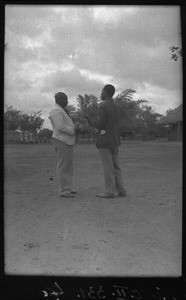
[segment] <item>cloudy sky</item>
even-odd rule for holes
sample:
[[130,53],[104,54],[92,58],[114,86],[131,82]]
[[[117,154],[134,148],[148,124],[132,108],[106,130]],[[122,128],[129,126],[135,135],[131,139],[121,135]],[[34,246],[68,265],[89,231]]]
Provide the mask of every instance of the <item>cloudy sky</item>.
[[7,5],[5,13],[5,41],[7,45],[5,52],[5,105],[11,105],[15,108],[22,110],[28,114],[42,110],[42,116],[45,120],[44,127],[52,128],[48,119],[48,114],[54,105],[54,94],[59,91],[65,92],[69,98],[69,104],[77,105],[76,99],[78,95],[93,94],[98,97],[104,85],[108,83],[113,84],[116,88],[116,95],[128,88],[136,90],[134,100],[141,99],[148,100],[155,111],[164,114],[167,109],[177,107],[182,101],[182,60],[172,61],[169,50],[170,45],[181,46],[180,11],[178,6],[124,6],[98,6],[84,5],[80,6],[50,5]]

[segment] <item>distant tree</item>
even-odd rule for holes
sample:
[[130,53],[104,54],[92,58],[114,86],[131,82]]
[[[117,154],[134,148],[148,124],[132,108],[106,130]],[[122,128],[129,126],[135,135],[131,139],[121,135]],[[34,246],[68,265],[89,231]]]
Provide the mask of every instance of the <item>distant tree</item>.
[[45,120],[41,118],[41,111],[37,111],[39,112],[34,112],[34,113],[30,115],[26,114],[22,114],[21,118],[20,119],[19,126],[21,130],[21,131],[25,131],[32,132],[35,134],[42,126],[44,121]]
[[19,129],[22,131],[30,131],[30,130],[29,115],[24,113],[23,115],[22,113],[22,115],[19,122]]
[[152,136],[157,137],[159,136],[160,132],[163,128],[162,124],[161,126],[159,122],[159,120],[164,116],[161,114],[157,113],[153,110],[151,106],[150,106],[144,105],[146,106],[143,106],[140,114],[141,124],[140,133],[142,133],[148,136]]
[[140,117],[141,111],[141,104],[147,102],[147,101],[142,99],[135,101],[131,99],[133,99],[133,95],[136,91],[131,89],[127,89],[117,96],[114,100],[114,101],[118,106],[120,109],[120,130],[123,131],[135,131],[140,129],[141,123]]
[[78,106],[76,114],[76,121],[83,125],[87,124],[87,122],[83,117],[83,115],[86,115],[94,121],[96,120],[98,114],[99,108],[99,103],[98,98],[91,94],[89,95],[85,94],[83,98],[82,94],[77,97]]
[[133,94],[137,92],[136,91],[132,89],[127,89],[125,90],[119,94],[117,95],[116,99],[118,98],[123,100],[130,101],[133,99]]
[[76,119],[76,116],[77,112],[76,107],[72,105],[67,105],[67,107],[66,108],[69,114],[73,121],[77,120]]
[[145,105],[149,101],[143,99],[139,99],[134,102],[133,97],[135,90],[127,89],[116,97],[114,100],[116,104],[120,107],[120,133],[122,134],[127,132],[131,132],[135,134],[143,134],[148,136],[152,136],[159,137],[159,131],[162,130],[161,126],[158,121],[163,116],[157,113],[153,110],[151,106]]
[[37,134],[38,137],[41,142],[47,142],[51,139],[53,132],[53,131],[47,128],[42,128],[44,129],[40,129]]
[[23,113],[24,112],[16,109],[15,110],[12,106],[8,106],[7,105],[6,110],[4,113],[4,124],[5,130],[15,130],[19,129],[22,131],[27,131],[35,133],[40,129],[43,124],[44,120],[44,119],[41,118],[41,111],[36,112],[30,115]]
[[15,109],[11,106],[6,106],[6,111],[4,113],[4,126],[5,130],[14,130],[18,129],[21,117],[22,117],[23,112],[19,110]]
[[44,121],[45,120],[41,118],[42,113],[41,110],[37,112],[34,112],[34,113],[30,115],[31,129],[32,132],[35,133],[43,126]]

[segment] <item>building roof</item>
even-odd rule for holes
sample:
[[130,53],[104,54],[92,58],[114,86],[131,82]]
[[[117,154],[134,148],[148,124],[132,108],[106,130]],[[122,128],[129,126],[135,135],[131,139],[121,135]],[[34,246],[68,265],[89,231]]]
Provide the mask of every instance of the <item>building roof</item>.
[[167,115],[160,120],[160,123],[165,124],[177,123],[178,121],[182,121],[182,116],[183,106],[181,103],[181,105],[167,113]]

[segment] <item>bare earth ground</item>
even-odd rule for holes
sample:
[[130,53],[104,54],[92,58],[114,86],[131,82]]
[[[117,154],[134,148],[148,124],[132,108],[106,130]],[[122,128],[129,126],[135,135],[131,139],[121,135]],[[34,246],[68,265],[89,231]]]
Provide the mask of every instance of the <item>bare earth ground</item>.
[[74,199],[61,198],[57,197],[57,184],[55,172],[56,164],[55,152],[52,145],[5,145],[5,198],[4,202],[5,210],[5,270],[7,274],[77,275],[111,276],[181,276],[182,208],[182,144],[166,142],[123,142],[120,148],[120,159],[125,185],[128,193],[126,198],[104,199],[95,198],[95,194],[104,190],[103,171],[98,152],[94,144],[79,144],[74,147],[74,187],[78,192]]

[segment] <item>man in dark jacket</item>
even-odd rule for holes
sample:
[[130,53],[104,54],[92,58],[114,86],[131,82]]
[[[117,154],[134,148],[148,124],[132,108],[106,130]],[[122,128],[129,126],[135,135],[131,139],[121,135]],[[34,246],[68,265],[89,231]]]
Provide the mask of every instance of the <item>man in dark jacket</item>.
[[114,198],[117,192],[117,196],[126,197],[126,191],[124,187],[122,177],[122,173],[121,169],[119,165],[118,148],[121,144],[120,142],[119,129],[119,122],[120,114],[118,108],[114,103],[112,98],[115,92],[115,89],[113,85],[108,84],[104,86],[101,94],[102,104],[100,107],[99,113],[96,121],[92,122],[86,115],[85,117],[91,126],[93,126],[98,129],[98,133],[97,138],[96,145],[99,150],[104,170],[105,186],[105,192],[102,194],[98,194],[97,197],[104,198]]

